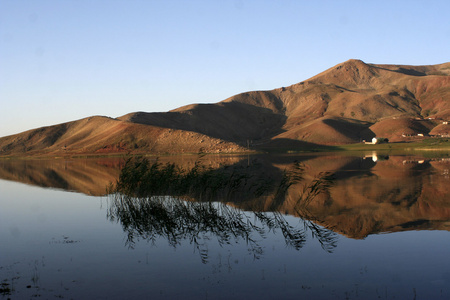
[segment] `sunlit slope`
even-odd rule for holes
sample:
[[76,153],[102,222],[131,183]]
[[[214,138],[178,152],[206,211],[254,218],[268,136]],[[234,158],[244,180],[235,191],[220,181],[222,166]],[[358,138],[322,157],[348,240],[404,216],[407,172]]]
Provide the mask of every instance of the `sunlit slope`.
[[[283,128],[284,132],[280,137],[300,138],[310,142],[322,144],[347,143],[378,136],[395,139],[404,132],[411,134],[428,133],[434,126],[443,123],[435,119],[447,119],[450,115],[450,63],[433,66],[408,66],[370,65],[358,60],[350,60],[326,71],[304,82],[282,89],[277,90],[286,108],[287,121]],[[412,122],[396,123],[395,132],[390,132],[391,126],[390,121],[401,118]],[[411,125],[414,120],[432,118],[428,123],[420,126]]]
[[57,155],[72,154],[132,153],[138,151],[145,151],[157,153],[176,152],[198,152],[201,147],[206,151],[217,151],[221,149],[232,149],[236,151],[240,148],[237,145],[196,133],[159,127],[142,125],[99,116],[95,116],[71,122],[36,129],[15,135],[4,137],[0,139],[1,154],[53,154]]

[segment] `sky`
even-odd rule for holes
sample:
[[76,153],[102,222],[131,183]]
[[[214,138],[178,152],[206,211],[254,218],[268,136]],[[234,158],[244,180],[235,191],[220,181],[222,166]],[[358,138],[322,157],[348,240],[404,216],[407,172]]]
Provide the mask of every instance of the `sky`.
[[72,121],[95,115],[102,115],[115,118],[136,111],[163,112],[193,103],[215,103],[240,93],[255,90],[269,90],[301,82],[337,64],[353,58],[362,60],[368,63],[420,65],[438,64],[450,61],[450,1],[378,0],[333,1],[237,0],[209,1],[141,0],[0,0],[0,136],[5,136],[40,127]]

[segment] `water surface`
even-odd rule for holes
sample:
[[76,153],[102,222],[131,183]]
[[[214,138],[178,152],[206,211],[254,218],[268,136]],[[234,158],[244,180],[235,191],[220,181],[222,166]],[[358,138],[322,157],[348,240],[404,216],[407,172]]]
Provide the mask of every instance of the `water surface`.
[[[304,181],[293,189],[282,199],[269,195],[256,199],[247,197],[222,203],[209,203],[162,197],[121,202],[106,194],[106,186],[117,179],[123,159],[96,159],[36,161],[0,160],[0,298],[26,299],[35,297],[81,299],[89,298],[108,299],[141,298],[170,299],[176,298],[195,299],[276,299],[450,299],[450,232],[450,198],[448,194],[450,161],[446,157],[394,156],[370,154],[356,156],[327,155],[311,156],[205,157],[203,162],[212,166],[257,164],[276,178],[296,160],[304,165]],[[333,185],[312,199],[306,207],[297,205],[295,201],[309,183],[323,172],[331,172],[334,177]],[[192,166],[196,158],[177,158],[178,163]]]

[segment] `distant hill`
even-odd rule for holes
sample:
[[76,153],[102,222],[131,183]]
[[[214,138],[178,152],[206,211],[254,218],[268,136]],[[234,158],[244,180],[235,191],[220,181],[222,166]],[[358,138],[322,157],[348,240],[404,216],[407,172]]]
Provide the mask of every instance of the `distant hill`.
[[192,104],[163,113],[134,112],[115,119],[97,116],[75,121],[31,130],[18,134],[0,138],[0,155],[18,155],[49,154],[53,155],[76,154],[139,152],[161,153],[212,152],[238,152],[250,149],[269,149],[280,148],[293,150],[318,145],[336,145],[369,140],[376,136],[387,138],[391,141],[407,140],[419,134],[435,134],[444,135],[450,133],[450,125],[443,123],[450,120],[450,63],[426,66],[386,65],[368,64],[358,60],[349,60],[325,71],[303,82],[269,91],[255,91],[239,94],[214,104]]

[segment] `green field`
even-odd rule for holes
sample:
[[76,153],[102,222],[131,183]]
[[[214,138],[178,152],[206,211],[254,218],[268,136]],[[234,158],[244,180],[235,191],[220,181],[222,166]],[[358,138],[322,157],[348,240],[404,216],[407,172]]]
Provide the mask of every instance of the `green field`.
[[348,151],[371,150],[378,150],[382,151],[389,150],[418,151],[450,151],[450,139],[446,138],[429,138],[421,141],[413,142],[384,143],[374,145],[361,143],[344,145],[333,147],[335,150]]
[[276,153],[289,153],[293,154],[298,153],[298,154],[316,152],[348,152],[371,151],[377,151],[385,153],[415,153],[419,152],[423,154],[428,153],[434,153],[438,152],[448,155],[450,154],[450,138],[428,138],[420,141],[410,142],[396,142],[392,143],[370,144],[358,143],[342,145],[330,146],[315,145],[312,147],[308,147],[296,149],[271,149],[267,152]]

